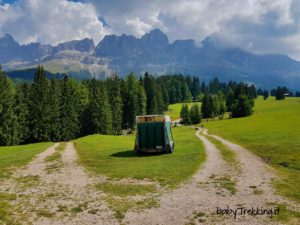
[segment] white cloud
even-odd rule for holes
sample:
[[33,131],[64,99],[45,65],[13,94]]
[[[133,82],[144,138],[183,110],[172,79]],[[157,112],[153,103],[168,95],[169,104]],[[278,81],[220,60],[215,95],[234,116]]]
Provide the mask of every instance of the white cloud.
[[137,36],[141,36],[146,33],[146,32],[151,30],[152,26],[152,25],[146,23],[142,21],[141,21],[139,17],[136,17],[132,19],[127,19],[125,23],[128,27],[129,29],[128,31],[133,34]]
[[[225,43],[259,53],[286,53],[300,60],[300,40],[300,0],[163,0],[142,1],[138,0],[112,0],[108,1],[88,0],[81,0],[85,3],[74,2],[65,0],[53,0],[49,1],[37,0],[20,0],[13,4],[0,5],[0,33],[11,33],[18,41],[27,42],[39,40],[45,43],[53,43],[86,37],[93,37],[97,43],[107,33],[121,34],[125,33],[140,36],[152,29],[159,28],[167,34],[170,40],[193,38],[199,45],[206,36],[213,36]],[[103,24],[98,20],[99,16],[103,17],[110,27],[103,28]]]
[[0,6],[0,34],[11,33],[16,40],[22,43],[27,43],[37,41],[44,43],[56,44],[63,41],[67,41],[75,39],[81,39],[87,37],[93,38],[97,42],[99,41],[109,32],[98,19],[98,14],[92,4],[86,4],[78,2],[74,2],[65,0],[53,0],[49,1],[39,0],[20,0],[12,4],[5,4],[4,6]]
[[[161,28],[168,35],[170,40],[190,38],[195,39],[198,44],[206,37],[212,35],[217,36],[225,42],[258,53],[287,53],[292,56],[300,59],[300,52],[298,56],[296,51],[291,50],[300,48],[300,39],[298,39],[300,31],[300,0],[166,0],[162,1],[156,0],[149,1],[131,0],[126,1],[120,0],[101,1],[91,0],[85,0],[93,3],[99,11],[105,12],[103,15],[111,26],[114,33],[125,33],[141,35],[143,32],[147,32],[147,29],[138,29],[138,24],[147,26],[144,27]],[[132,23],[125,23],[122,21],[131,21]],[[133,29],[133,24],[135,24],[136,29]]]

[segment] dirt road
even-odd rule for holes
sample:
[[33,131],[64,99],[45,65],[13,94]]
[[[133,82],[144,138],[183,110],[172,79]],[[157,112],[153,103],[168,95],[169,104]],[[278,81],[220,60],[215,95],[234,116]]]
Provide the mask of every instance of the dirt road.
[[[233,165],[226,162],[222,157],[219,150],[203,135],[198,130],[196,134],[203,143],[206,149],[206,161],[191,179],[177,188],[163,193],[159,200],[159,207],[138,211],[130,211],[126,213],[125,218],[121,221],[115,219],[113,213],[107,206],[103,199],[104,194],[97,190],[95,185],[106,178],[96,177],[90,174],[76,162],[77,155],[72,143],[67,143],[66,149],[61,153],[61,157],[53,161],[46,161],[47,157],[55,153],[57,144],[40,154],[27,166],[16,171],[12,178],[0,184],[0,191],[17,194],[17,198],[13,203],[15,208],[14,221],[23,224],[135,224],[214,224],[281,224],[265,215],[240,215],[238,208],[245,207],[245,209],[256,207],[267,209],[275,209],[278,203],[291,204],[281,197],[276,195],[271,185],[271,181],[275,175],[270,168],[260,159],[242,147],[216,136],[212,136],[227,145],[236,155],[237,164]],[[233,212],[226,215],[220,212],[225,209],[237,210],[236,219]]]
[[[228,165],[222,158],[218,149],[204,136],[198,130],[197,135],[204,144],[206,149],[207,158],[205,163],[188,183],[182,185],[177,189],[163,195],[160,201],[160,207],[148,210],[143,213],[137,213],[131,212],[127,214],[126,221],[129,224],[231,224],[280,224],[266,216],[237,215],[235,220],[233,213],[229,215],[225,215],[217,214],[217,207],[224,209],[236,209],[240,207],[244,207],[248,208],[255,207],[273,209],[275,208],[272,203],[282,201],[281,197],[275,195],[270,183],[274,175],[266,165],[258,158],[246,150],[229,142],[226,142],[232,150],[237,153],[237,158],[240,163],[236,166]],[[236,193],[231,193],[231,190],[235,185]]]
[[18,170],[14,175],[12,179],[7,180],[5,184],[1,184],[0,189],[6,188],[6,191],[10,193],[16,193],[18,197],[14,202],[15,212],[14,218],[15,223],[28,224],[71,224],[118,224],[117,220],[113,217],[112,213],[106,206],[102,198],[102,194],[97,190],[95,186],[101,179],[90,176],[83,168],[76,163],[77,155],[72,143],[68,143],[65,150],[61,153],[61,158],[52,162],[47,162],[45,159],[54,153],[58,144],[56,144],[39,155],[26,167]]

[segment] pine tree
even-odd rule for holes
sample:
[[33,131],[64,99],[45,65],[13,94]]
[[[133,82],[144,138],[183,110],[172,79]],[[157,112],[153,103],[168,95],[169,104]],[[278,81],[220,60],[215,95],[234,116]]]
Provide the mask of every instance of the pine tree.
[[138,115],[146,115],[147,106],[147,102],[145,90],[143,85],[139,85],[138,98]]
[[220,119],[223,119],[223,117],[227,109],[226,107],[225,98],[222,92],[220,90],[217,94],[216,99],[218,106],[218,115]]
[[268,100],[267,99],[269,96],[269,92],[266,90],[264,90],[263,94],[264,100]]
[[203,118],[210,118],[212,113],[211,105],[210,96],[209,94],[205,93],[202,104],[201,109],[201,111]]
[[155,81],[153,77],[146,72],[143,79],[144,83],[145,93],[146,91],[147,105],[147,115],[154,114],[157,112],[158,105],[157,104],[157,99],[155,96]]
[[61,135],[60,133],[62,129],[61,126],[61,108],[60,110],[61,104],[61,97],[62,99],[60,81],[58,80],[53,80],[55,79],[51,80],[50,94],[49,103],[51,108],[50,117],[51,122],[50,127],[50,134],[51,140],[56,142],[61,140]]
[[81,102],[82,98],[80,95],[80,89],[81,85],[73,79],[69,79],[66,75],[61,84],[61,104],[60,108],[61,110],[60,114],[61,122],[60,120],[61,129],[60,131],[61,139],[65,141],[71,140],[79,136],[80,130],[80,115],[82,108]]
[[128,128],[132,129],[136,128],[135,127],[136,116],[138,115],[138,100],[139,84],[134,74],[132,72],[131,74],[127,76],[125,81],[126,83],[126,88],[128,101],[127,105],[126,114],[128,124]]
[[30,138],[29,121],[29,86],[26,82],[17,86],[17,97],[15,109],[16,109],[16,113],[18,120],[18,128],[19,142],[23,144],[25,143],[29,143]]
[[50,97],[50,83],[45,74],[43,67],[39,66],[38,67],[34,77],[34,81],[31,86],[30,91],[30,98],[29,107],[31,139],[31,142],[42,142],[51,140],[50,136],[51,124],[51,116],[50,118],[51,107],[49,103]]
[[88,109],[89,117],[88,115],[89,121],[88,125],[89,131],[87,131],[91,134],[97,133],[100,134],[111,134],[112,130],[112,115],[111,108],[108,102],[108,98],[106,90],[104,85],[103,82],[97,81],[93,79],[90,84],[89,91],[89,105]]
[[180,114],[182,121],[183,124],[190,124],[190,113],[188,104],[182,104],[182,106]]
[[112,115],[112,133],[116,135],[121,134],[122,130],[122,122],[123,108],[123,104],[121,96],[121,92],[120,81],[119,79],[116,75],[112,77],[107,79],[107,88]]
[[5,76],[1,70],[0,71],[0,145],[14,145],[19,143],[18,124],[17,117],[16,117],[14,109],[15,105],[15,99],[16,91],[13,83],[9,78]]
[[193,104],[190,109],[190,120],[192,124],[199,124],[201,121],[201,115],[200,108],[198,104]]
[[285,98],[285,93],[286,93],[284,88],[283,88],[279,86],[278,86],[275,94],[276,100],[284,100]]
[[232,112],[232,116],[233,118],[240,117],[250,116],[253,112],[253,108],[252,110],[253,104],[253,99],[249,98],[244,94],[241,94],[236,101],[233,107]]

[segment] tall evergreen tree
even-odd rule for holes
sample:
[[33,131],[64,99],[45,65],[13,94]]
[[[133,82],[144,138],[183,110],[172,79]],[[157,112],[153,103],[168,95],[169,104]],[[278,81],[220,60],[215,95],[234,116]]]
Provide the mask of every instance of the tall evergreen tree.
[[13,83],[9,78],[5,76],[3,72],[0,69],[0,145],[12,145],[17,144],[19,143],[18,124],[17,117],[16,117],[14,109],[15,105],[15,99],[16,91]]
[[61,129],[62,131],[61,122],[61,97],[62,99],[60,81],[58,80],[53,79],[52,81],[51,79],[50,94],[49,103],[51,108],[50,115],[51,124],[50,125],[50,134],[51,140],[56,142],[61,140]]
[[155,114],[157,111],[157,107],[158,107],[157,103],[157,99],[155,96],[155,81],[153,77],[146,72],[143,79],[144,83],[144,85],[147,101],[147,114]]
[[188,104],[182,104],[182,106],[180,114],[182,121],[183,124],[190,124],[190,113]]
[[81,86],[78,82],[65,76],[63,80],[62,79],[61,90],[61,107],[60,105],[61,113],[61,123],[61,132],[60,130],[61,139],[65,141],[71,140],[79,136],[80,130],[80,116],[82,109],[81,100],[82,102],[81,89],[80,91]]
[[190,109],[190,120],[192,124],[199,124],[201,121],[202,116],[201,115],[200,108],[198,104],[193,104]]
[[267,99],[269,96],[269,92],[266,90],[264,90],[263,93],[264,100],[268,100]]
[[18,126],[19,132],[18,132],[20,143],[25,144],[23,143],[28,143],[30,139],[29,120],[29,100],[30,102],[29,95],[29,86],[26,82],[17,86],[17,97],[15,109],[16,109],[16,113],[18,120]]
[[285,98],[285,93],[286,95],[285,89],[279,86],[278,86],[275,94],[276,100],[284,100]]
[[50,134],[51,126],[51,120],[50,113],[51,115],[50,94],[50,82],[46,77],[45,72],[42,66],[38,66],[37,70],[35,74],[33,82],[30,89],[30,100],[29,105],[30,113],[29,111],[30,119],[31,142],[42,142],[51,140]]
[[107,85],[109,101],[111,107],[112,117],[112,133],[116,135],[121,134],[122,130],[122,122],[123,108],[123,104],[121,96],[121,92],[120,81],[119,79],[116,75],[112,77],[107,79]]
[[145,90],[143,85],[141,84],[139,85],[138,98],[138,115],[146,115],[147,105],[147,100]]
[[93,79],[90,84],[89,91],[89,105],[88,109],[89,115],[89,121],[88,125],[89,127],[89,131],[87,131],[91,134],[95,133],[104,134],[111,134],[112,128],[112,115],[111,108],[108,102],[108,98],[106,90],[104,85],[103,82],[97,81]]
[[138,114],[139,109],[137,108],[139,107],[138,103],[139,84],[134,74],[132,72],[130,75],[126,77],[126,88],[128,100],[127,107],[126,112],[127,110],[127,114],[128,128],[133,129],[135,128],[136,117]]
[[232,116],[233,118],[240,117],[250,116],[253,112],[253,109],[252,109],[254,102],[253,104],[253,99],[247,97],[246,95],[242,94],[241,94],[236,101],[233,107],[232,112]]

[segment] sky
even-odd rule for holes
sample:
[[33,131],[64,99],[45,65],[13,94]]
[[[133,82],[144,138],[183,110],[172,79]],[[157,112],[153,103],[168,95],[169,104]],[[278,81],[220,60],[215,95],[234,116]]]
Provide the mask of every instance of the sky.
[[17,41],[24,44],[37,41],[46,44],[55,44],[66,41],[88,37],[94,39],[96,44],[107,34],[130,34],[139,37],[156,28],[161,29],[169,38],[170,42],[179,39],[194,39],[200,47],[201,41],[207,37],[212,37],[218,44],[227,46],[238,47],[254,53],[265,54],[287,54],[291,57],[300,60],[300,0],[150,0],[50,0],[0,0],[0,35],[7,33],[11,34]]

